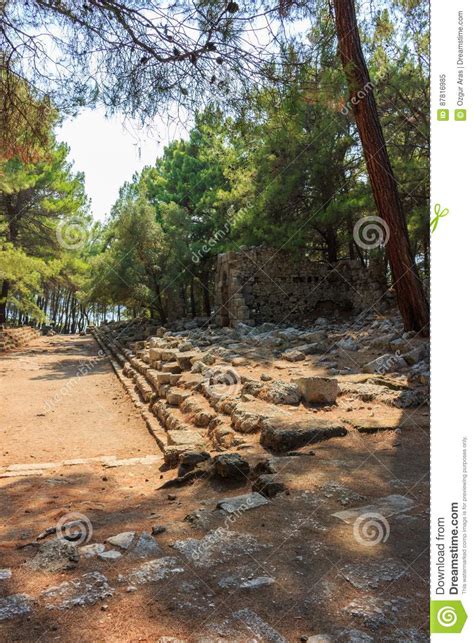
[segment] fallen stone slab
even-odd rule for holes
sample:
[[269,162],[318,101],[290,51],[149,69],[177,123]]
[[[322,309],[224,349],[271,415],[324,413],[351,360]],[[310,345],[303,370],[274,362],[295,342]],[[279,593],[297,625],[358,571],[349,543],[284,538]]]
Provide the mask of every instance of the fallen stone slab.
[[409,511],[415,504],[413,500],[404,496],[395,494],[380,498],[370,505],[366,505],[356,508],[349,509],[334,513],[332,516],[337,518],[348,524],[352,524],[361,516],[365,514],[380,514],[386,518],[403,512]]
[[391,582],[399,579],[407,573],[407,566],[395,559],[387,559],[372,561],[368,560],[360,562],[346,564],[339,570],[343,577],[357,589],[378,589],[382,583]]
[[103,464],[107,468],[112,468],[124,466],[149,465],[151,465],[161,461],[161,457],[157,455],[146,455],[148,456],[140,457],[109,460]]
[[199,449],[200,446],[204,446],[204,441],[199,432],[191,430],[184,429],[182,430],[172,430],[167,433],[170,445],[180,446],[184,446],[188,448],[194,448]]
[[6,468],[6,472],[35,472],[39,470],[46,470],[58,468],[60,465],[60,463],[50,462],[44,463],[18,464],[11,465]]
[[347,435],[347,430],[341,422],[317,418],[305,420],[297,420],[290,418],[276,418],[265,420],[260,437],[260,444],[265,447],[277,451],[286,451],[312,444],[335,437],[341,437]]
[[40,597],[48,609],[68,609],[79,606],[93,605],[98,602],[113,595],[114,589],[109,585],[107,577],[99,571],[94,571],[81,575],[83,576],[62,583],[57,586],[53,586],[43,591]]
[[240,402],[236,404],[232,414],[232,425],[235,430],[242,433],[250,433],[259,431],[262,427],[264,421],[274,417],[286,417],[291,418],[291,415],[282,411],[277,405],[273,405],[262,400],[256,400],[254,401]]
[[349,418],[345,418],[344,421],[351,424],[356,430],[362,433],[373,433],[381,431],[393,431],[399,428],[402,420],[396,420],[392,419],[381,420],[374,418],[355,419]]
[[43,474],[45,470],[43,469],[36,469],[38,470],[26,471],[14,471],[10,472],[0,473],[0,478],[7,478],[26,477],[36,475],[41,475]]
[[251,555],[267,547],[267,545],[258,541],[253,535],[244,533],[235,532],[225,528],[218,528],[207,533],[205,537],[201,539],[187,539],[175,542],[171,546],[179,551],[187,559],[198,567],[206,567],[227,561],[245,555]]
[[0,598],[0,621],[6,620],[31,613],[33,604],[33,598],[27,594],[21,593],[8,596],[4,598]]
[[237,514],[269,504],[269,500],[259,493],[255,492],[237,496],[225,498],[218,501],[216,508],[224,511],[229,514]]
[[144,563],[134,569],[129,573],[125,575],[120,575],[117,579],[121,582],[125,582],[138,585],[154,582],[165,579],[175,574],[183,573],[184,569],[178,565],[178,561],[172,557],[162,557],[157,559],[151,560]]

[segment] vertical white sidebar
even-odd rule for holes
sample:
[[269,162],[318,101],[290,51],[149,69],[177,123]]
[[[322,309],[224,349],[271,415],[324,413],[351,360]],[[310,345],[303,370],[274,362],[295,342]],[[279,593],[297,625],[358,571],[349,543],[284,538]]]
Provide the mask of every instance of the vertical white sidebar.
[[474,476],[474,376],[473,294],[474,236],[473,213],[474,170],[472,161],[474,141],[474,55],[474,8],[472,0],[431,0],[431,138],[432,146],[431,169],[431,217],[433,226],[431,264],[431,336],[432,340],[431,389],[431,636],[445,640],[474,640],[474,579],[473,572],[474,550],[474,501],[472,480]]

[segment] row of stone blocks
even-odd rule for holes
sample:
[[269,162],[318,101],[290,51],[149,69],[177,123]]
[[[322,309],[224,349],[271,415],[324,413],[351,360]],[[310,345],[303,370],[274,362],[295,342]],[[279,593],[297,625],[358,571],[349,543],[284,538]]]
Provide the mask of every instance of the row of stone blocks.
[[10,350],[24,346],[30,343],[34,339],[39,336],[39,331],[29,326],[22,326],[24,327],[12,328],[8,328],[0,329],[0,352]]
[[269,392],[263,383],[243,378],[243,382],[233,383],[228,389],[218,380],[227,366],[214,364],[215,358],[211,353],[203,353],[183,338],[170,335],[150,338],[148,342],[140,341],[130,343],[131,350],[121,345],[114,337],[114,333],[109,331],[106,341],[123,366],[123,374],[133,383],[136,390],[164,429],[166,438],[163,450],[169,463],[177,462],[181,453],[191,449],[201,449],[209,444],[218,450],[227,449],[245,441],[243,434],[260,433],[260,445],[275,450],[283,450],[346,434],[346,428],[339,422],[331,422],[318,418],[302,407],[296,421],[285,407],[299,402],[301,395],[308,401],[316,401],[311,397],[316,393],[327,403],[334,403],[338,390],[337,381],[326,378],[303,378],[299,383],[273,382]]
[[[119,364],[123,375],[132,382],[142,401],[159,421],[166,433],[166,440],[157,440],[165,455],[165,462],[175,465],[181,452],[193,449],[201,449],[210,446],[219,449],[232,447],[234,440],[234,433],[226,423],[215,412],[201,393],[203,376],[189,373],[193,364],[200,356],[199,351],[176,351],[179,341],[170,337],[163,341],[165,345],[160,347],[153,347],[148,351],[144,351],[145,341],[132,342],[133,352],[125,347],[119,340],[115,339],[113,331],[108,333],[103,329],[93,331],[97,340],[109,349]],[[180,387],[178,384],[184,373],[191,375]]]

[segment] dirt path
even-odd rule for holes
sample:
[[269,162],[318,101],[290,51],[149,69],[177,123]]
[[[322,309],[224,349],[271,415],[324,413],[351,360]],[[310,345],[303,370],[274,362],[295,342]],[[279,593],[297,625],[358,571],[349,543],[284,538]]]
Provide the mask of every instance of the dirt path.
[[107,359],[99,356],[99,347],[91,337],[58,336],[40,338],[26,349],[0,357],[0,388],[2,402],[0,412],[0,440],[2,447],[0,454],[0,466],[19,463],[56,462],[66,459],[85,458],[114,455],[121,458],[157,453],[156,443],[148,433],[140,416],[124,392]]

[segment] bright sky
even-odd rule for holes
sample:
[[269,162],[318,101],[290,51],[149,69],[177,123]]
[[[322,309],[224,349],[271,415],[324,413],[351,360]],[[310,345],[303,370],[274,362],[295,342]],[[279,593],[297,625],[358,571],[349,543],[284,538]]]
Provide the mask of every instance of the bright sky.
[[169,130],[165,124],[157,122],[153,129],[141,130],[136,126],[125,124],[120,116],[107,118],[103,109],[83,110],[79,115],[64,122],[57,132],[58,141],[67,143],[70,148],[69,159],[73,162],[74,170],[84,172],[86,193],[91,200],[91,210],[95,219],[103,220],[118,197],[118,192],[123,183],[131,179],[134,173],[141,170],[144,166],[153,164],[168,142],[182,133],[178,133],[173,125]]

